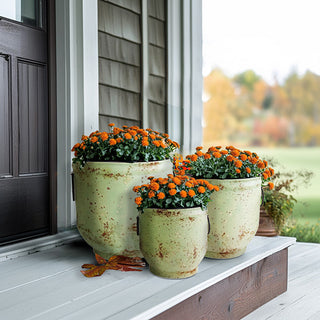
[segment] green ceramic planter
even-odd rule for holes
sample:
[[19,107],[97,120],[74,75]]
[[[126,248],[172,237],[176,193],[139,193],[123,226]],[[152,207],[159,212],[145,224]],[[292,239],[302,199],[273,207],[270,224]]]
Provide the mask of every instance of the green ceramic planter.
[[207,247],[207,242],[208,224],[207,213],[199,208],[189,208],[185,209],[145,209],[139,217],[140,249],[149,265],[151,272],[158,276],[168,278],[185,278],[194,275],[197,271],[198,266],[204,257]]
[[172,164],[170,160],[163,161],[131,163],[113,162],[87,162],[83,169],[79,168],[78,164],[73,164],[75,197],[77,216],[77,226],[80,233],[83,238],[94,250],[94,252],[107,259],[114,255],[138,256],[142,257],[139,247],[139,238],[136,233],[136,219],[138,211],[134,202],[136,195],[132,190],[134,186],[143,184],[150,181],[146,178],[150,176],[159,177],[172,173]]
[[208,236],[208,249],[206,255],[207,258],[225,259],[237,257],[241,255],[245,252],[247,246],[256,233],[259,225],[259,219],[261,199],[261,177],[256,178],[240,179],[228,179],[224,180],[212,179],[206,179],[212,184],[220,186],[220,191],[212,193],[208,208],[208,213],[211,225],[211,230]]

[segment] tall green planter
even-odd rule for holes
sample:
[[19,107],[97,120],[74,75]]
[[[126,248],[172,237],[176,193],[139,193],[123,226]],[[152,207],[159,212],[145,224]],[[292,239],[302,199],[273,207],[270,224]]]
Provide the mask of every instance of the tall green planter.
[[207,179],[211,184],[220,186],[220,191],[212,194],[208,207],[208,213],[211,225],[211,229],[208,238],[208,249],[205,257],[220,259],[225,259],[237,257],[241,255],[245,252],[247,246],[256,233],[259,225],[259,219],[261,199],[261,177],[244,179],[227,179],[223,180],[215,179]]
[[107,259],[114,255],[138,256],[142,257],[139,247],[139,238],[136,232],[137,228],[136,221],[138,211],[134,202],[135,194],[132,190],[134,186],[143,184],[148,182],[148,176],[160,177],[172,173],[172,164],[170,160],[162,161],[130,163],[120,162],[87,162],[81,170],[78,164],[73,164],[74,184],[77,218],[77,227],[82,237],[94,250],[94,252]]
[[189,277],[196,273],[198,266],[204,257],[207,249],[207,242],[208,224],[207,213],[199,207],[195,208],[179,209],[144,209],[143,213],[139,215],[140,248],[148,264],[152,273],[158,276],[168,278],[184,278]]

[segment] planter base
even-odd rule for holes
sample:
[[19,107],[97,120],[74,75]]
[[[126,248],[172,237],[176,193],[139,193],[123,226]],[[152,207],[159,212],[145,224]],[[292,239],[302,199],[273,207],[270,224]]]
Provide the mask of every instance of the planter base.
[[217,253],[218,252],[210,252],[208,250],[205,256],[206,258],[219,259],[226,259],[235,258],[240,256],[245,253],[246,249],[246,246],[245,248],[235,249],[233,249],[229,251]]
[[173,279],[181,279],[190,277],[196,274],[198,269],[199,268],[196,268],[190,271],[173,272],[169,272],[157,269],[150,266],[150,268],[149,268],[151,272],[152,273],[157,276],[164,278]]
[[121,255],[133,258],[134,257],[138,257],[142,258],[143,256],[143,255],[140,250],[136,250],[130,251],[126,250],[119,252],[106,252],[95,250],[94,249],[94,253],[97,254],[103,258],[107,260],[113,256],[116,255]]

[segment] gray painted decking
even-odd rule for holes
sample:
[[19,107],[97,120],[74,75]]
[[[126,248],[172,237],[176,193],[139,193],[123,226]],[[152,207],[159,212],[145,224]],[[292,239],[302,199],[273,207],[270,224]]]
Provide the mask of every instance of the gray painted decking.
[[[91,250],[80,241],[9,260],[0,263],[0,319],[12,320],[21,319],[119,319],[123,320],[132,319],[148,319],[168,309],[200,291],[261,260],[268,256],[289,246],[294,242],[293,238],[278,237],[272,238],[255,237],[244,255],[235,259],[225,260],[204,259],[196,276],[182,280],[170,280],[157,277],[153,275],[146,269],[142,272],[130,272],[108,271],[100,277],[91,279],[85,278],[80,272],[80,266],[84,263],[93,263],[93,255]],[[307,245],[308,250],[300,249],[300,245],[295,245],[290,252],[293,265],[300,265],[301,269],[293,280],[297,285],[289,285],[293,291],[311,291],[312,284],[306,281],[311,272],[304,273],[305,265],[311,262],[307,252],[313,253],[318,247]],[[316,302],[316,297],[314,293],[309,299]],[[316,269],[311,273],[315,276],[318,270]],[[305,276],[305,281],[298,280]],[[253,319],[264,319],[258,316]],[[315,294],[320,289],[314,289]]]
[[244,318],[242,320],[285,320],[290,319],[313,320],[320,320],[320,244],[301,243],[297,243],[289,248],[289,272],[288,291],[267,303]]

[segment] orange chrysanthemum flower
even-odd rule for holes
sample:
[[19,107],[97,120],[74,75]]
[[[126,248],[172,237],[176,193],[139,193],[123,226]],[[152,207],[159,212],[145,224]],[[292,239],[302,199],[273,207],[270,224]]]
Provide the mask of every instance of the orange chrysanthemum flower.
[[186,198],[187,196],[187,192],[185,190],[181,190],[183,191],[180,191],[180,195],[182,198]]
[[252,157],[248,160],[253,164],[256,164],[258,160],[256,157]]
[[245,168],[247,173],[250,174],[251,173],[251,169],[248,167]]
[[235,173],[239,173],[237,174],[241,173],[241,170],[239,169],[234,170],[237,172]]
[[221,189],[216,185],[214,185],[213,188],[215,191],[219,191]]
[[217,151],[219,150],[215,147],[210,147],[209,149],[208,147],[208,152],[212,152],[212,153]]
[[216,151],[216,152],[213,153],[213,155],[215,158],[219,158],[223,155],[221,153]]
[[240,153],[239,150],[235,149],[231,151],[231,153],[234,157],[238,157]]
[[106,132],[104,132],[101,134],[101,138],[103,142],[104,141],[107,140],[109,136],[108,135]]
[[84,135],[83,134],[81,140],[85,141],[86,140],[88,139],[88,136]]
[[176,194],[177,193],[176,189],[170,189],[169,192],[170,195],[172,196]]
[[160,145],[162,148],[166,148],[168,146],[162,141],[161,140]]
[[124,130],[122,130],[119,128],[115,127],[114,129],[113,127],[113,134],[117,135],[118,134],[123,131]]
[[201,146],[199,146],[195,149],[198,151],[203,149],[203,147]]
[[240,157],[241,160],[244,161],[248,159],[246,158],[248,158],[246,154],[241,154]]
[[268,184],[270,190],[273,190],[274,188],[274,183],[270,182]]
[[150,134],[149,136],[152,140],[156,139],[156,136],[154,134]]
[[191,157],[191,161],[196,161],[198,158],[199,157],[195,154],[194,153]]
[[168,179],[163,179],[160,181],[158,182],[163,185],[168,184],[169,180],[168,182]]
[[157,147],[160,147],[160,141],[156,140],[153,140],[152,143],[153,144]]
[[119,143],[123,141],[123,139],[119,137],[119,138],[116,139],[116,142]]
[[212,156],[208,153],[207,153],[205,154],[204,155],[204,159],[210,159],[211,157]]
[[176,188],[176,185],[173,183],[169,183],[168,186],[169,190],[170,189]]
[[109,141],[109,145],[112,146],[112,145],[116,145],[116,143],[117,143],[115,139],[110,139]]
[[154,182],[153,181],[150,185],[150,188],[155,191],[158,191],[160,187],[160,185],[158,183]]
[[111,127],[115,126],[115,124],[113,123],[109,123],[108,126]]
[[224,150],[222,150],[219,152],[223,155],[229,154],[228,153],[228,151]]
[[128,140],[132,138],[132,135],[131,134],[127,132],[128,133],[125,133],[124,137]]
[[78,143],[74,145],[71,151],[75,151],[75,149],[80,147],[80,143]]
[[163,192],[159,192],[157,195],[157,198],[160,199],[160,200],[165,198],[165,194]]
[[98,137],[94,136],[91,138],[91,142],[94,143],[98,141]]
[[202,186],[199,186],[198,188],[198,192],[201,193],[205,193],[206,189]]
[[129,132],[132,136],[135,136],[137,133],[137,131],[133,130],[130,129]]
[[268,175],[265,173],[262,174],[262,175],[265,180],[268,179]]
[[192,189],[191,189],[188,191],[188,195],[191,197],[195,196],[195,191]]
[[140,197],[136,197],[135,200],[135,202],[139,207],[142,203],[143,199]]
[[240,168],[241,168],[243,163],[242,162],[241,160],[237,160],[236,162],[235,160],[235,167]]
[[189,188],[193,187],[193,184],[192,183],[188,181],[188,182],[185,183],[185,186]]
[[197,151],[196,154],[199,158],[200,157],[204,154],[200,151]]
[[141,144],[142,142],[142,146],[148,146],[149,144],[148,140],[142,140]]
[[175,185],[180,185],[181,184],[181,180],[179,178],[175,177],[172,178],[173,183],[177,184]]
[[257,168],[264,169],[265,167],[265,165],[263,161],[259,161],[257,165],[259,167]]
[[148,198],[153,198],[155,195],[154,191],[149,191],[148,196]]
[[134,186],[133,189],[134,192],[138,192],[140,188],[140,186]]
[[245,151],[247,150],[243,151],[249,156],[251,156],[253,154],[249,151]]
[[229,155],[226,157],[227,161],[232,162],[234,159],[235,158],[231,155]]

